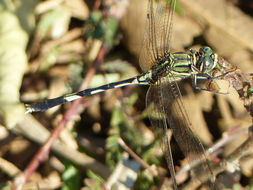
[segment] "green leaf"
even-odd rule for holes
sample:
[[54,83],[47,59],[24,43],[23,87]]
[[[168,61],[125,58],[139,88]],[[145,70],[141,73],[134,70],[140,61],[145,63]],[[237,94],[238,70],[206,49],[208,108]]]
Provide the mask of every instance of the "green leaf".
[[139,175],[137,180],[135,184],[135,189],[142,190],[151,189],[151,188],[155,181],[153,180],[155,180],[154,177],[151,177],[146,175],[145,172],[141,172]]
[[109,132],[109,136],[106,141],[106,148],[107,152],[106,157],[106,162],[111,169],[113,169],[118,161],[121,160],[123,151],[121,147],[119,145],[118,140],[120,137],[120,125],[124,120],[122,113],[118,107],[117,107],[113,110],[111,122],[111,127]]
[[87,21],[84,27],[85,31],[84,37],[87,38],[93,38],[103,40],[108,47],[112,47],[114,45],[115,39],[118,29],[118,21],[115,17],[110,15],[106,16],[103,16],[101,12],[95,11],[94,12],[90,14],[90,16]]
[[70,164],[66,164],[65,169],[65,170],[62,175],[62,178],[64,182],[64,184],[61,189],[64,190],[76,190],[80,189],[81,181],[81,176],[79,170],[74,165]]
[[90,170],[87,171],[87,176],[92,179],[94,179],[102,183],[106,182],[105,181],[102,177]]

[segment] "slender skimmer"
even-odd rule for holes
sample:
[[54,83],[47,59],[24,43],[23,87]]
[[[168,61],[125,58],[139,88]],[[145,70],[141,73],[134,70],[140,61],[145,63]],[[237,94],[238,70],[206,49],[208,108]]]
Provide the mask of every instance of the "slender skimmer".
[[[198,80],[204,80],[211,81],[216,78],[223,76],[227,73],[223,69],[223,65],[219,60],[219,56],[213,52],[210,47],[204,47],[197,50],[191,50],[186,53],[170,53],[170,45],[173,21],[173,16],[175,8],[176,0],[171,0],[170,4],[166,1],[148,0],[147,20],[143,47],[140,56],[140,66],[144,72],[140,75],[135,77],[120,81],[111,83],[94,88],[86,89],[81,91],[36,103],[26,106],[27,110],[26,113],[39,112],[44,111],[55,106],[76,100],[83,97],[103,92],[110,89],[131,85],[150,85],[146,99],[146,105],[154,104],[154,111],[160,115],[160,120],[150,118],[152,125],[161,129],[163,129],[164,135],[162,142],[162,146],[173,181],[174,189],[177,189],[175,173],[170,145],[167,135],[168,128],[172,129],[173,135],[183,153],[191,160],[204,160],[197,169],[193,169],[193,174],[203,170],[210,180],[214,178],[213,174],[205,155],[203,146],[197,137],[195,137],[190,127],[191,124],[188,117],[181,99],[181,96],[177,82],[185,78],[191,78],[193,87],[200,90],[214,91],[211,89],[198,87]],[[171,108],[173,106],[174,114],[180,115],[180,121],[172,117]],[[220,75],[214,75],[219,71]]]

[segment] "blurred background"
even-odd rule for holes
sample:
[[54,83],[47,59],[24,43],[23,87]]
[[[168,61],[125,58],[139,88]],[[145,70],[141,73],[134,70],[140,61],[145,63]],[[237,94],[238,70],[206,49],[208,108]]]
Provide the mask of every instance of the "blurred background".
[[[82,89],[96,87],[100,85],[133,77],[142,72],[138,64],[138,59],[144,33],[147,4],[147,0],[44,0],[8,1],[1,0],[0,5],[0,148],[0,189],[7,189],[11,187],[15,189],[97,189],[172,189],[170,175],[157,136],[148,119],[149,107],[145,105],[145,97],[148,87],[144,86],[130,86],[87,97],[75,102],[56,107],[42,113],[26,114],[24,104],[29,104],[49,98],[53,98]],[[199,137],[206,149],[210,148],[206,155],[213,161],[219,164],[236,150],[240,154],[225,166],[220,164],[220,171],[217,176],[217,189],[253,189],[253,151],[251,147],[241,152],[237,148],[249,138],[248,130],[253,120],[233,87],[224,81],[219,84],[220,89],[228,89],[226,95],[194,90],[189,79],[180,83],[184,103],[194,128],[195,135]],[[248,74],[253,72],[253,0],[178,0],[173,21],[173,33],[170,47],[172,52],[184,52],[191,48],[196,49],[208,45],[231,64]],[[179,172],[187,166],[185,159],[176,144],[172,142],[174,161],[178,182],[185,189],[205,188],[204,182],[191,186],[191,182],[198,179],[189,176],[189,172]]]

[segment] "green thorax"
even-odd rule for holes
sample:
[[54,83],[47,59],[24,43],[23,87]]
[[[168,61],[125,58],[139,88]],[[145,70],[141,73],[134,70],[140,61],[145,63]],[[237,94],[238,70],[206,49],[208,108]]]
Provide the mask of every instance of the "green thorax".
[[148,71],[144,73],[140,76],[138,80],[141,82],[154,83],[160,79],[164,77],[171,77],[171,80],[175,81],[176,80],[181,80],[181,79],[189,77],[191,74],[191,68],[192,62],[194,59],[192,54],[180,53],[168,53],[167,55],[162,58],[158,60],[156,64],[152,66],[152,68]]

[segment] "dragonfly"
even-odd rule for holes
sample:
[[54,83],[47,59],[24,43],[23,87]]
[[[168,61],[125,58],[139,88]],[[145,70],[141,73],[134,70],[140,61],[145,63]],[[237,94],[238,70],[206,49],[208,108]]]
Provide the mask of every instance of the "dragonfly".
[[[208,46],[203,47],[198,50],[191,49],[187,52],[182,52],[170,53],[170,45],[172,34],[174,11],[175,13],[176,0],[170,0],[169,4],[167,0],[148,0],[148,5],[146,23],[143,45],[140,55],[139,62],[142,69],[143,73],[137,76],[124,80],[103,85],[95,88],[91,88],[80,91],[29,105],[26,105],[26,113],[41,112],[58,105],[73,101],[80,98],[100,93],[110,89],[118,88],[130,85],[150,85],[146,97],[146,106],[153,105],[153,110],[160,116],[158,120],[150,116],[151,123],[154,127],[163,131],[162,146],[171,176],[172,178],[174,189],[178,189],[175,172],[170,142],[168,138],[168,129],[171,129],[173,136],[186,158],[190,160],[203,160],[197,169],[192,169],[194,174],[201,170],[209,179],[213,179],[214,177],[209,161],[206,156],[204,148],[200,141],[193,133],[190,120],[185,109],[180,91],[178,86],[178,82],[187,78],[191,78],[194,89],[216,92],[216,90],[209,88],[204,88],[199,86],[199,80],[212,81],[227,74],[223,68],[222,64],[219,60],[219,56]],[[173,114],[180,115],[180,121],[174,118]]]

